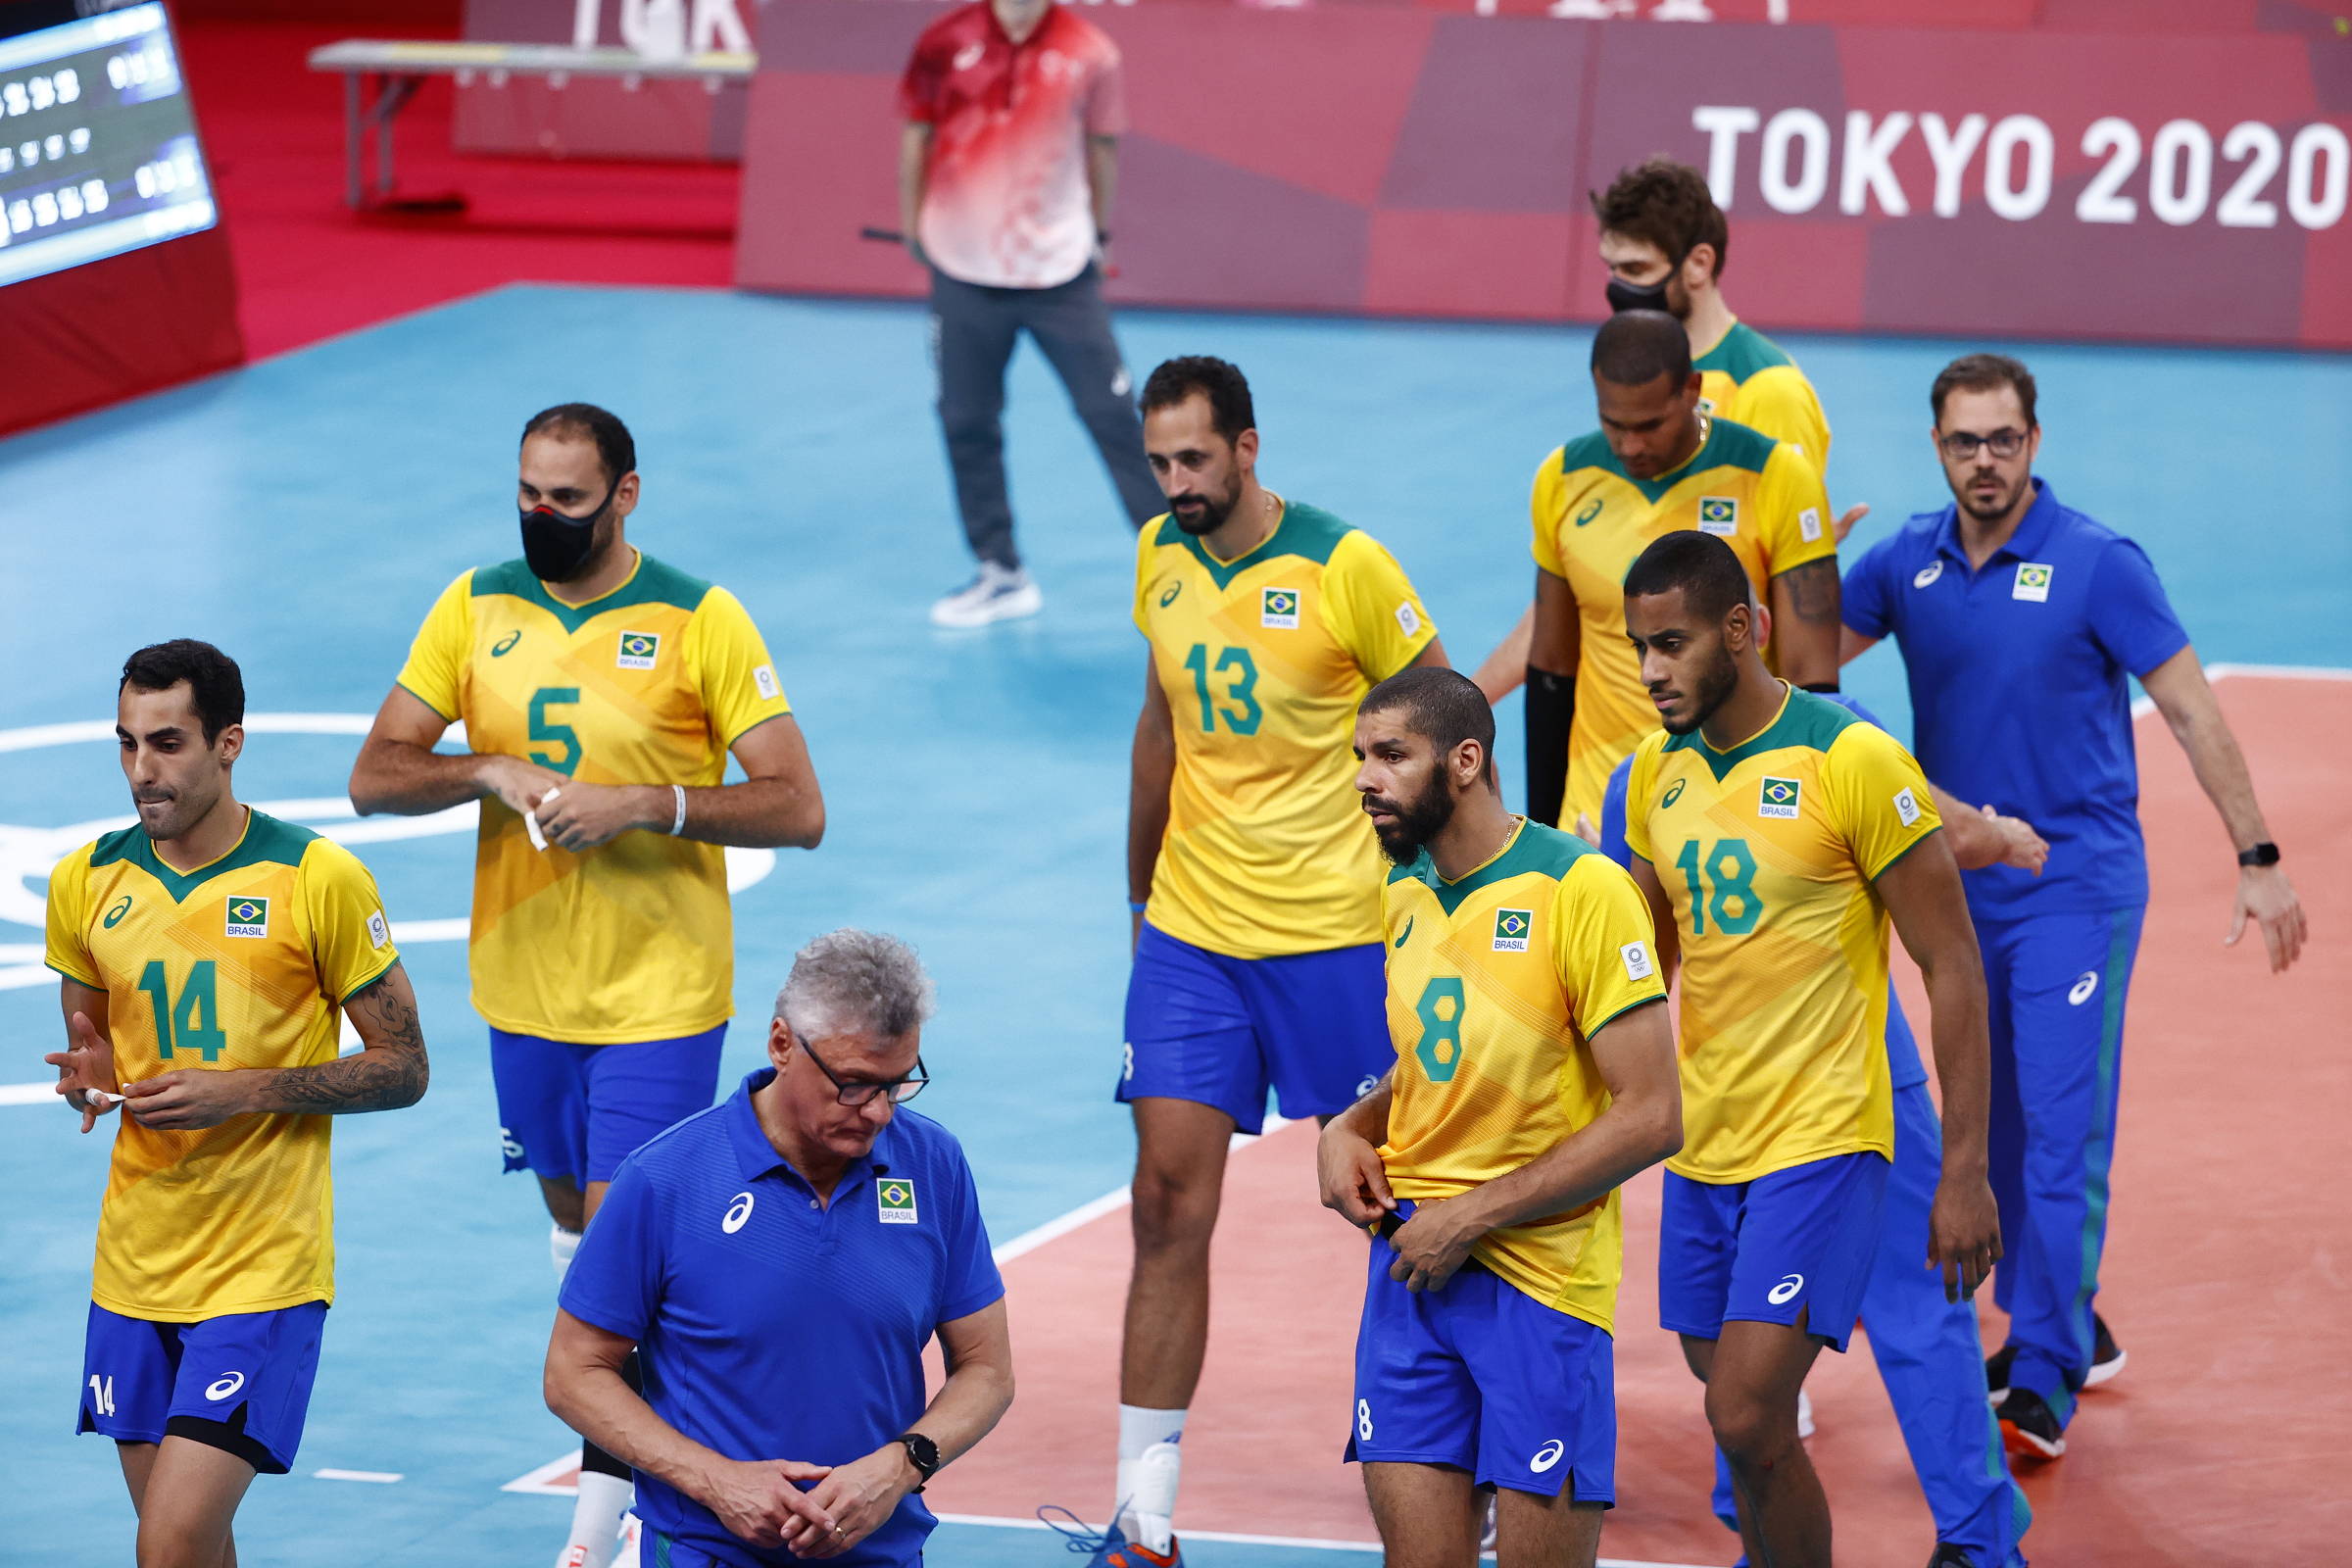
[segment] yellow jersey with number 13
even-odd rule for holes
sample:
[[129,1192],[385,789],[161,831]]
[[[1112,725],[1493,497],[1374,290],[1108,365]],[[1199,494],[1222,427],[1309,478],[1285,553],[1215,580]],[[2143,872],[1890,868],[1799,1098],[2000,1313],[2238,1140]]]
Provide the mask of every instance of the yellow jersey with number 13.
[[[66,857],[50,874],[46,963],[62,975],[106,994],[104,1026],[122,1084],[181,1070],[279,1069],[319,1065],[337,1059],[341,1007],[398,961],[373,878],[348,850],[308,830],[252,810],[238,844],[215,861],[182,873],[161,859],[142,826],[113,832]],[[93,1269],[92,1300],[119,1315],[179,1323],[334,1298],[329,1115],[249,1114],[201,1131],[157,1130],[119,1114]]]
[[[1386,891],[1388,1016],[1396,1054],[1388,1140],[1380,1152],[1392,1189],[1399,1198],[1447,1200],[1527,1164],[1596,1119],[1610,1099],[1592,1054],[1590,1040],[1623,1012],[1666,996],[1654,960],[1648,906],[1628,873],[1574,836],[1524,821],[1497,856],[1453,883],[1445,881],[1426,855],[1390,874]],[[1473,1256],[1508,1283],[1546,1305],[1610,1330],[1622,1267],[1622,1223],[1617,1191],[1579,1208],[1493,1231],[1473,1244]]]
[[1145,917],[1171,937],[1227,956],[1250,958],[1340,949],[1378,941],[1382,859],[1353,783],[1352,736],[1356,707],[1371,685],[1410,665],[1438,633],[1401,567],[1371,536],[1313,507],[1284,502],[1275,529],[1237,562],[1221,562],[1165,514],[1144,526],[1139,542],[1134,617],[1152,649],[1152,667],[1170,709],[1176,751],[1169,815]]
[[[447,719],[463,720],[473,752],[522,757],[567,777],[605,785],[718,786],[725,777],[728,749],[750,729],[791,710],[758,629],[731,593],[641,555],[631,577],[598,600],[575,606],[554,599],[519,560],[464,573],[444,591],[422,624],[397,683]],[[733,945],[723,851],[718,846],[637,830],[584,853],[533,848],[520,816],[494,797],[480,802],[469,956],[474,1006],[498,1029],[577,1044],[644,1042],[701,1034],[732,1012]]]
[[1889,919],[1874,881],[1941,825],[1917,761],[1886,733],[1820,696],[1789,690],[1771,724],[1729,751],[1716,751],[1698,730],[1679,737],[1654,730],[1636,752],[1628,785],[1627,841],[1632,853],[1650,862],[1675,910],[1682,955],[1680,1039],[1686,1141],[1668,1167],[1692,1180],[1729,1185],[1848,1152],[1892,1155],[1892,1107],[1886,1045]]

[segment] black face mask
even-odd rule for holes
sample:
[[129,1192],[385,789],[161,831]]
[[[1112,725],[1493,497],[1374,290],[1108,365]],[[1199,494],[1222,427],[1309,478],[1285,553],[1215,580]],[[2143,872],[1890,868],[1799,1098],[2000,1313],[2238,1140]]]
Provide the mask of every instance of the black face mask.
[[524,560],[533,576],[548,582],[567,582],[577,577],[586,566],[594,547],[596,525],[616,492],[616,484],[587,516],[575,518],[546,506],[519,512]]
[[1672,314],[1668,299],[1668,280],[1673,274],[1671,270],[1656,282],[1644,285],[1628,283],[1612,275],[1606,285],[1605,296],[1613,313],[1635,310],[1648,310]]

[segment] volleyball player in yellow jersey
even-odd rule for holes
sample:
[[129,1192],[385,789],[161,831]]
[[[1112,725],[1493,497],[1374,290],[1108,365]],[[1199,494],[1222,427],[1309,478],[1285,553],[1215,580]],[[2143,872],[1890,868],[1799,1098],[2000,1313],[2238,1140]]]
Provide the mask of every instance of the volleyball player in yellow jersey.
[[[1747,426],[1770,438],[1796,446],[1826,477],[1832,433],[1818,395],[1802,371],[1780,346],[1735,316],[1722,295],[1720,280],[1728,251],[1729,225],[1698,170],[1659,157],[1621,172],[1605,192],[1592,193],[1599,258],[1608,270],[1606,295],[1611,311],[1662,311],[1682,322],[1701,383],[1698,411]],[[1492,701],[1498,702],[1524,680],[1533,623],[1532,605],[1512,633],[1483,662],[1475,677]],[[1834,527],[1839,541],[1870,509],[1859,504],[1838,517]]]
[[1370,685],[1414,663],[1444,663],[1436,630],[1405,574],[1376,540],[1324,512],[1266,491],[1254,471],[1259,440],[1247,379],[1223,360],[1173,359],[1154,370],[1142,391],[1147,456],[1171,506],[1140,537],[1134,616],[1150,647],[1130,785],[1129,881],[1136,939],[1119,1099],[1131,1104],[1139,1139],[1133,1208],[1135,1248],[1122,1352],[1118,1513],[1100,1559],[1133,1568],[1177,1560],[1172,1526],[1179,1436],[1206,1348],[1209,1250],[1231,1134],[1260,1130],[1270,1086],[1287,1117],[1333,1114],[1353,1101],[1392,1060],[1381,1013],[1378,846],[1348,788],[1354,708]]
[[[360,812],[427,813],[480,799],[469,961],[474,1004],[488,1023],[506,1169],[534,1171],[555,1223],[552,1243],[559,1279],[620,1161],[645,1140],[712,1102],[732,991],[732,929],[722,845],[813,847],[823,833],[823,804],[802,736],[759,632],[732,594],[636,551],[623,528],[641,494],[633,440],[620,420],[601,408],[573,403],[543,411],[526,424],[518,461],[523,559],[461,573],[433,606],[353,768],[350,796]],[[625,1466],[591,1448],[564,1568],[602,1568],[613,1551],[630,1489]],[[432,749],[451,722],[464,721],[468,754],[441,755]],[[723,783],[730,752],[748,778]]]
[[1606,321],[1595,335],[1591,362],[1602,429],[1550,453],[1537,474],[1531,505],[1537,583],[1526,700],[1528,809],[1539,821],[1573,821],[1580,813],[1597,821],[1608,773],[1655,723],[1623,630],[1621,586],[1627,566],[1653,539],[1681,529],[1723,538],[1773,613],[1777,670],[1797,685],[1836,689],[1838,584],[1836,549],[1819,473],[1796,448],[1697,410],[1701,386],[1681,325],[1658,312],[1626,312]]
[[1998,1226],[1985,1170],[1988,1055],[1984,979],[1956,866],[1920,767],[1889,736],[1836,704],[1792,688],[1765,668],[1750,582],[1731,548],[1708,535],[1678,531],[1644,549],[1624,579],[1624,618],[1645,687],[1664,725],[1636,750],[1628,787],[1627,835],[1635,877],[1651,904],[1664,966],[1682,961],[1681,1055],[1686,1142],[1665,1175],[1660,1254],[1660,1316],[1706,1386],[1706,1414],[1732,1469],[1749,1561],[1774,1568],[1831,1568],[1827,1500],[1796,1435],[1797,1392],[1821,1346],[1845,1348],[1880,1238],[1879,1210],[1894,1144],[1886,1038],[1888,917],[1926,977],[1945,1124],[1926,1259],[1940,1262],[1949,1295],[1973,1292],[1998,1253]]
[[1505,1568],[1591,1568],[1614,1487],[1613,1316],[1623,1254],[1618,1186],[1681,1145],[1675,1055],[1647,909],[1630,877],[1580,840],[1507,813],[1493,779],[1493,710],[1472,681],[1449,670],[1411,669],[1372,689],[1356,720],[1357,788],[1393,869],[1386,884],[1387,1009],[1395,1061],[1378,1088],[1326,1126],[1317,1157],[1324,1202],[1389,1240],[1373,1245],[1358,1341],[1350,1458],[1359,1460],[1389,1563],[1404,1568],[1473,1564],[1481,1537],[1475,1487],[1497,1488],[1497,1556]]
[[[59,975],[70,1047],[46,1057],[86,1134],[105,1111],[122,1107],[98,1232],[77,1430],[113,1437],[138,1518],[137,1562],[208,1568],[233,1562],[232,1518],[255,1474],[287,1472],[301,1438],[334,1277],[328,1114],[403,1108],[422,1097],[429,1069],[414,1000],[369,873],[341,846],[240,805],[230,783],[243,744],[244,687],[236,663],[208,644],[183,640],[141,649],[123,665],[116,729],[138,821],[67,855],[49,876],[46,961]],[[364,1049],[339,1059],[339,1018],[348,1012]]]

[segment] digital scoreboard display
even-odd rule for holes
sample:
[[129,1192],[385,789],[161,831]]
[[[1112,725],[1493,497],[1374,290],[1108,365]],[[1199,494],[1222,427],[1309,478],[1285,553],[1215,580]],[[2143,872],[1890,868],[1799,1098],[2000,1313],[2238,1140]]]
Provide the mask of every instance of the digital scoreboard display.
[[217,212],[165,6],[156,0],[102,10],[102,0],[0,0],[0,287],[214,227]]

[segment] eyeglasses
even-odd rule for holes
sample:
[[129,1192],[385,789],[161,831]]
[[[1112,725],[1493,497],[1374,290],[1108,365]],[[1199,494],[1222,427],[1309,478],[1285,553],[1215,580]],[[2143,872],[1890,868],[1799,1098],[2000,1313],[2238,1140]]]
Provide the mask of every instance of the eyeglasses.
[[808,1041],[795,1032],[792,1037],[800,1048],[836,1088],[838,1103],[851,1107],[862,1106],[881,1095],[887,1095],[891,1104],[902,1104],[914,1098],[929,1081],[929,1075],[918,1054],[913,1072],[905,1077],[885,1082],[846,1082],[829,1068],[811,1048]]
[[1988,435],[1979,435],[1973,432],[1957,431],[1939,436],[1938,444],[1943,453],[1954,462],[1964,463],[1974,460],[1981,448],[1988,448],[1994,458],[2001,460],[2013,459],[2023,451],[2029,437],[2027,432],[2005,427]]

